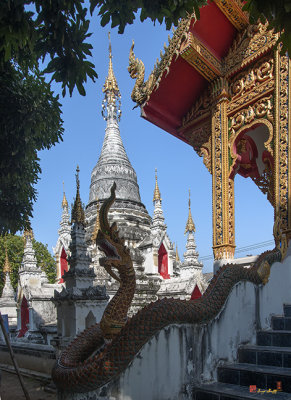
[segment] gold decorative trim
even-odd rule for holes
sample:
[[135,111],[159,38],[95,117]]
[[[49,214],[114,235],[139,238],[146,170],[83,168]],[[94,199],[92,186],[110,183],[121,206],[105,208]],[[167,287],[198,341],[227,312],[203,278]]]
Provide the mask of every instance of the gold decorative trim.
[[240,31],[244,29],[248,26],[249,23],[248,14],[242,10],[242,2],[238,2],[233,0],[213,0],[227,18],[238,31]]
[[183,118],[182,121],[182,127],[185,129],[189,126],[195,121],[196,122],[201,118],[205,118],[209,116],[210,116],[211,109],[210,111],[211,101],[211,96],[209,88],[207,88],[203,93],[201,96],[199,96],[197,100],[191,108]]
[[275,209],[276,213],[280,217],[283,231],[288,230],[290,217],[289,210],[289,189],[289,176],[290,172],[288,168],[290,162],[289,155],[290,150],[289,137],[289,128],[288,124],[290,116],[290,102],[289,98],[290,84],[290,80],[289,71],[290,73],[289,57],[285,55],[281,57],[276,50],[276,85],[275,108],[276,126],[275,147],[276,151],[275,156],[276,173],[275,176],[275,200],[276,198]]
[[235,112],[242,107],[245,107],[249,104],[257,101],[261,97],[273,93],[275,83],[274,76],[274,62],[273,57],[268,56],[234,78],[230,84],[230,91],[231,99],[228,106],[228,114]]
[[260,24],[248,26],[245,31],[238,35],[237,39],[233,43],[227,55],[223,61],[223,71],[227,77],[233,76],[237,71],[241,70],[246,66],[268,52],[272,48],[274,47],[277,42],[279,35],[268,29],[268,23],[264,24],[258,23]]
[[217,77],[222,75],[222,67],[221,63],[202,43],[198,38],[194,37],[190,31],[188,34],[187,40],[182,46],[180,52],[181,57],[183,58],[199,72],[203,77],[209,81],[213,81]]
[[214,246],[213,247],[214,258],[215,260],[224,259],[233,259],[234,257],[235,249],[235,245],[226,245],[222,244],[224,245]]
[[207,120],[196,126],[192,129],[183,134],[188,143],[192,146],[195,152],[201,157],[203,157],[203,161],[206,167],[210,173],[212,173],[211,168],[211,124],[208,118]]

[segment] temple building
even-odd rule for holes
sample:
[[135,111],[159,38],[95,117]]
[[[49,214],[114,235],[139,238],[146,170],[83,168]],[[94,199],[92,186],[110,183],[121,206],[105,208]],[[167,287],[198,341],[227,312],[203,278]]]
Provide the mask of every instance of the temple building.
[[56,313],[55,308],[51,301],[54,291],[59,285],[49,283],[46,274],[37,263],[33,246],[33,231],[24,231],[24,238],[25,242],[24,253],[21,265],[19,269],[19,279],[17,289],[17,337],[26,340],[42,343],[46,342],[47,335],[51,336],[55,333],[56,317]]
[[[99,159],[91,174],[91,182],[88,203],[85,210],[85,240],[91,259],[91,265],[95,274],[94,285],[100,286],[105,285],[107,293],[111,298],[116,292],[120,285],[99,265],[99,259],[102,255],[95,242],[99,227],[99,211],[104,201],[110,194],[110,189],[114,181],[117,185],[116,199],[109,213],[110,223],[116,222],[121,235],[130,249],[131,255],[136,273],[137,281],[136,292],[131,306],[130,315],[134,313],[146,304],[165,296],[172,296],[190,299],[196,287],[195,293],[201,295],[208,285],[202,274],[202,264],[198,262],[198,255],[194,238],[193,221],[189,229],[188,234],[187,249],[184,263],[177,259],[174,246],[168,235],[162,207],[162,200],[158,183],[157,170],[155,174],[155,183],[153,199],[154,210],[152,219],[141,200],[136,173],[128,158],[120,135],[119,122],[121,114],[120,103],[120,92],[113,70],[111,43],[109,49],[109,67],[103,90],[105,96],[102,106],[102,115],[106,122],[105,135]],[[63,277],[68,269],[67,258],[70,254],[71,228],[69,217],[68,204],[64,193],[62,204],[63,213],[61,220],[58,239],[54,251],[57,262],[57,277],[59,282],[63,282]],[[191,215],[189,202],[189,215]]]

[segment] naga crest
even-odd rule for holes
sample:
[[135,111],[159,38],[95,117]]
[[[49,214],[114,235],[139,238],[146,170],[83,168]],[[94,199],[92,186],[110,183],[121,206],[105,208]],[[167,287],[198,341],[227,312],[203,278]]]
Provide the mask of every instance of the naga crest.
[[128,70],[130,75],[132,79],[136,79],[135,85],[132,92],[131,97],[134,102],[141,106],[147,101],[155,85],[155,80],[153,72],[151,74],[146,82],[144,82],[145,67],[143,62],[137,58],[136,58],[133,50],[134,48],[134,41],[132,41],[132,45],[130,49]]
[[96,241],[96,245],[105,253],[105,257],[99,259],[100,263],[111,276],[115,279],[120,282],[120,278],[112,271],[112,267],[116,268],[120,275],[122,267],[129,262],[131,262],[129,249],[124,245],[124,239],[120,238],[118,234],[117,226],[115,222],[110,226],[108,219],[108,213],[110,208],[114,202],[116,198],[115,192],[116,188],[116,183],[114,182],[111,188],[111,193],[110,197],[105,200],[101,207],[99,214],[99,218],[100,228],[97,235]]

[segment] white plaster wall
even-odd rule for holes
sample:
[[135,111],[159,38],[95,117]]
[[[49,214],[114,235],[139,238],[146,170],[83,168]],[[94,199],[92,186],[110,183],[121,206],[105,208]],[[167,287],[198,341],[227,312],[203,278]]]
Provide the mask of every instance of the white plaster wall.
[[86,318],[91,310],[93,314],[96,319],[96,322],[100,322],[101,319],[104,311],[107,304],[107,300],[101,301],[90,301],[86,300],[85,302],[80,301],[75,304],[76,312],[76,326],[75,330],[77,335],[78,334],[82,332],[82,331],[86,329]]
[[216,379],[216,367],[223,362],[231,362],[237,359],[237,349],[240,344],[250,343],[254,344],[256,339],[256,329],[261,327],[265,329],[270,328],[270,316],[274,314],[283,315],[283,303],[291,304],[291,250],[289,249],[285,262],[273,264],[268,285],[262,286],[256,286],[248,282],[242,282],[236,285],[231,292],[223,308],[216,318],[206,325],[170,325],[152,338],[140,351],[126,370],[113,382],[96,391],[89,392],[85,394],[59,394],[59,400],[90,400],[104,399],[112,400],[116,399],[129,400],[180,400],[191,399],[190,386],[195,381],[210,381]]
[[144,269],[145,274],[153,274],[158,273],[158,267],[154,265],[153,258],[153,253],[147,249],[147,251],[143,253],[144,258],[145,257],[143,265],[145,269],[145,271]]

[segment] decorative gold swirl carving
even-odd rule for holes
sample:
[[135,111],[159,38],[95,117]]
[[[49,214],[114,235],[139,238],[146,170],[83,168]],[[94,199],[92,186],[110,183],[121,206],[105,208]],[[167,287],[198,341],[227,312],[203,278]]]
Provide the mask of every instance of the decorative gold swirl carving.
[[226,76],[232,76],[236,71],[240,70],[265,53],[275,45],[279,36],[272,31],[267,29],[267,23],[263,25],[260,23],[256,25],[250,25],[243,33],[238,35],[227,55],[224,60],[223,67]]
[[279,172],[279,195],[277,207],[279,206],[279,215],[281,219],[282,229],[287,230],[288,228],[288,209],[288,198],[289,194],[288,175],[290,172],[288,168],[289,154],[290,149],[288,147],[288,126],[290,109],[289,96],[289,60],[288,56],[278,56],[278,67],[277,72],[278,76],[277,87],[277,97],[276,101],[278,110],[277,111],[277,122],[278,135],[277,139],[278,155],[278,159],[276,156],[275,162],[278,166]]
[[230,137],[232,138],[240,128],[251,123],[257,119],[261,119],[264,117],[273,124],[273,96],[271,95],[261,99],[254,104],[248,107],[241,110],[232,117],[230,119]]
[[261,60],[253,66],[245,71],[236,76],[232,83],[230,85],[230,92],[232,101],[234,101],[247,93],[251,92],[253,93],[254,89],[267,81],[272,80],[273,82],[273,74],[274,64],[273,57],[269,56]]
[[210,114],[210,107],[211,103],[210,92],[209,88],[207,88],[202,95],[198,97],[198,99],[187,113],[183,118],[182,122],[182,126],[185,127],[189,124],[196,119],[200,118],[204,118]]
[[275,242],[276,247],[281,253],[282,257],[282,261],[283,261],[286,255],[288,247],[288,240],[287,236],[285,232],[283,232],[283,225],[282,216],[281,218],[278,212],[277,212],[275,216],[275,219],[273,229],[273,234]]
[[265,168],[261,176],[259,177],[253,177],[251,178],[261,191],[263,194],[267,194],[267,198],[273,207],[274,205],[274,176],[273,171],[271,165],[267,162],[265,162]]
[[201,157],[203,157],[203,161],[206,167],[210,173],[212,173],[211,168],[211,125],[209,119],[203,122],[191,129],[183,133],[183,135],[187,141],[193,148],[197,154]]

